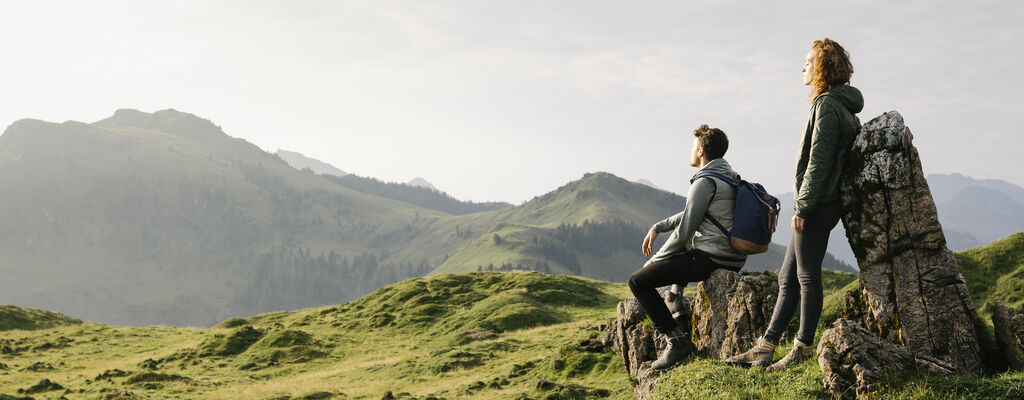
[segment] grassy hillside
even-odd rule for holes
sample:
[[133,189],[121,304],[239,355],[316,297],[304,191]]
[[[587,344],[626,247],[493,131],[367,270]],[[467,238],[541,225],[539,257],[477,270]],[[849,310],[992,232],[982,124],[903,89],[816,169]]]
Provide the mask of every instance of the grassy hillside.
[[[385,287],[347,304],[229,319],[209,329],[117,327],[92,323],[60,324],[41,330],[13,330],[0,332],[0,347],[7,346],[0,363],[0,396],[78,399],[380,399],[388,390],[401,399],[633,399],[622,359],[593,342],[614,317],[617,302],[630,295],[625,285],[534,273],[473,273],[413,279]],[[813,359],[781,374],[728,366],[698,355],[664,376],[655,391],[657,399],[698,398],[829,398],[821,384],[822,375]],[[1024,394],[1024,373],[1019,372],[987,377],[927,377],[897,373],[883,378],[879,398],[1012,398]],[[852,274],[825,272],[826,293],[834,293],[855,278]],[[779,357],[789,348],[784,344],[777,353]]]
[[43,310],[30,309],[6,305],[0,305],[0,331],[17,330],[34,330],[47,329],[59,326],[82,324],[82,321],[57,313]]
[[[207,325],[229,316],[347,301],[392,282],[424,274],[440,264],[443,254],[459,248],[465,239],[434,234],[434,227],[446,214],[358,192],[293,168],[250,143],[227,136],[216,125],[192,115],[169,110],[149,114],[125,109],[95,125],[72,122],[57,124],[24,119],[11,125],[0,139],[0,188],[6,195],[0,216],[0,272],[7,278],[0,282],[0,302],[52,309],[86,319],[129,324]],[[256,294],[273,296],[268,302],[252,296]]]
[[975,306],[988,319],[991,312],[990,306],[997,300],[1002,301],[1004,305],[1013,308],[1018,308],[1024,304],[1024,231],[980,247],[956,253],[955,255],[961,271],[967,282],[968,288]]
[[460,399],[557,398],[561,399],[628,398],[632,395],[620,358],[610,353],[591,352],[585,347],[602,332],[598,327],[615,318],[615,304],[626,295],[625,286],[571,277],[523,273],[473,273],[408,280],[376,291],[357,301],[342,305],[230,319],[210,329],[151,328],[125,328],[88,323],[56,327],[42,331],[7,331],[1,337],[13,344],[14,352],[4,355],[0,376],[0,394],[54,398],[66,393],[67,398],[270,399],[299,398],[379,399],[387,390],[405,399]]

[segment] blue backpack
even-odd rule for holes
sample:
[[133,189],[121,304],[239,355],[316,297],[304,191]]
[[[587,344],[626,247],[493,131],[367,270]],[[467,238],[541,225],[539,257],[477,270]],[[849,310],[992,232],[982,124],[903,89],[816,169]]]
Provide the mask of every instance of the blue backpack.
[[769,247],[772,235],[775,231],[780,210],[780,203],[777,198],[767,193],[761,184],[739,180],[738,174],[735,180],[720,174],[712,172],[704,172],[699,174],[691,180],[691,184],[701,178],[716,178],[733,186],[736,190],[734,213],[733,228],[731,232],[709,214],[705,216],[729,238],[731,247],[738,252],[744,254],[756,254],[765,252]]

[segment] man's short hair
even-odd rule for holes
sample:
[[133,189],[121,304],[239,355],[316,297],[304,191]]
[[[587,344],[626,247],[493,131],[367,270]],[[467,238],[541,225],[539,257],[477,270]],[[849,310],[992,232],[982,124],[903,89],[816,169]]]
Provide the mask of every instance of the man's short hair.
[[702,124],[694,131],[694,135],[698,140],[701,146],[705,151],[705,155],[710,161],[724,156],[728,148],[728,139],[726,133],[717,128],[712,128],[706,124]]

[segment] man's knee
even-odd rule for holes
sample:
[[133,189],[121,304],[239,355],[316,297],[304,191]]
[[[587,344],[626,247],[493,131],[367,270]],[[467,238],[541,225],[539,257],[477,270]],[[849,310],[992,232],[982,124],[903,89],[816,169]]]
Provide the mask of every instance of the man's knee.
[[628,280],[627,282],[631,290],[635,292],[639,288],[644,287],[644,282],[643,275],[644,269],[642,268],[634,272]]

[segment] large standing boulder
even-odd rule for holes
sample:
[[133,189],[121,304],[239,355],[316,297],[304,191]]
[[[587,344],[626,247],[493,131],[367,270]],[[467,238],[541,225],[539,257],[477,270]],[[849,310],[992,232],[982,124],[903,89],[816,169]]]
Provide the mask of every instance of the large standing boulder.
[[[849,242],[857,258],[860,270],[861,297],[864,309],[848,313],[864,316],[860,320],[866,330],[889,344],[904,346],[918,358],[939,360],[957,372],[975,374],[980,373],[982,366],[979,347],[973,322],[977,315],[953,254],[948,250],[916,148],[912,144],[912,135],[898,112],[890,111],[866,123],[854,143],[842,180],[843,221]],[[858,387],[868,388],[873,377],[887,365],[856,357],[873,355],[869,352],[850,353],[847,359],[827,359],[841,353],[822,352],[818,363],[831,366],[825,372],[825,381],[835,393],[850,393],[850,388],[843,389],[829,382],[850,383],[836,377],[858,375],[867,380]],[[827,334],[818,347],[841,347],[844,342],[843,334],[854,329]],[[855,367],[862,371],[853,374]]]

